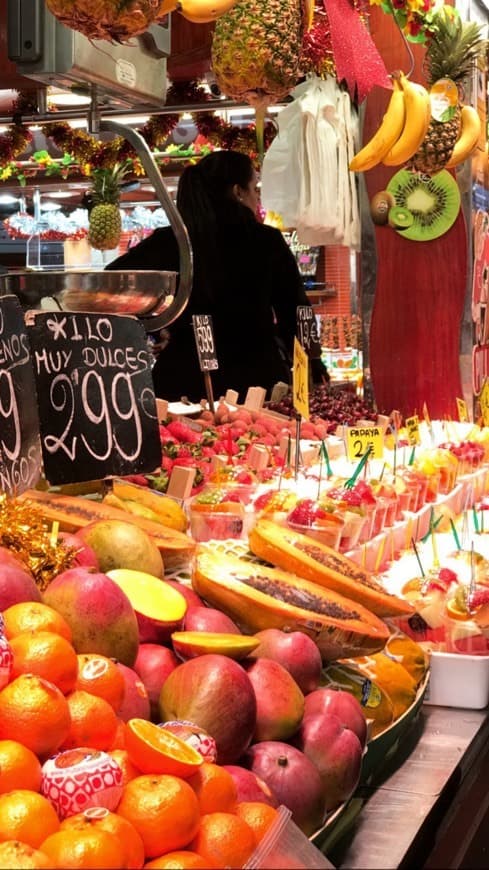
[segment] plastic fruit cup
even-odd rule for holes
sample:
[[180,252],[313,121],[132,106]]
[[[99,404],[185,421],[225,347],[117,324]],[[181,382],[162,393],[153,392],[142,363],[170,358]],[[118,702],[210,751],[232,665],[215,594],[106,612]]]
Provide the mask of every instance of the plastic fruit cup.
[[482,630],[473,619],[469,617],[466,619],[453,619],[447,616],[446,621],[446,651],[453,653],[473,655],[477,656],[482,655],[489,656],[489,633],[485,634],[486,629]]
[[365,515],[347,510],[343,512],[343,518],[344,524],[341,533],[339,545],[339,549],[342,553],[353,549],[359,544],[359,538],[365,523]]
[[191,536],[198,542],[204,542],[212,540],[238,539],[242,538],[245,528],[245,513],[244,506],[239,502],[223,502],[213,506],[202,505],[202,503],[194,503],[189,506]]
[[413,469],[409,469],[404,472],[402,476],[408,490],[410,490],[413,494],[411,511],[416,512],[418,511],[425,505],[428,485],[428,478],[422,473]]
[[330,521],[324,520],[307,525],[297,523],[287,520],[286,524],[288,528],[312,538],[336,550],[340,548],[340,543],[344,527],[344,522],[336,519]]
[[[376,508],[373,526],[372,535],[374,537],[380,534],[387,525],[387,514],[391,504],[391,499],[383,496],[376,496]],[[392,525],[391,521],[390,525]]]
[[364,512],[365,521],[359,536],[359,543],[363,543],[369,541],[374,535],[374,529],[376,513],[376,503],[368,502],[366,503],[362,503],[361,507]]

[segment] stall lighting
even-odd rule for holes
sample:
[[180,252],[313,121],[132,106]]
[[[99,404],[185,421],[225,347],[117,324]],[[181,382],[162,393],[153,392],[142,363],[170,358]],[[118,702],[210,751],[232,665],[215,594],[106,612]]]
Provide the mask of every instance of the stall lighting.
[[49,211],[56,211],[61,209],[62,207],[59,203],[51,202],[46,202],[41,204],[40,208],[42,212]]
[[59,190],[59,191],[48,192],[43,195],[56,199],[70,198],[73,194],[72,192],[68,191]]

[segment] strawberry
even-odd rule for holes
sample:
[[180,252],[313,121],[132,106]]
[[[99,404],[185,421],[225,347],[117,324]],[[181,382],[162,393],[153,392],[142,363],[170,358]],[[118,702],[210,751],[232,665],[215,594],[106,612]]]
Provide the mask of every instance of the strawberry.
[[139,474],[135,474],[131,475],[127,475],[123,478],[127,481],[143,487],[149,487],[149,482],[147,478],[143,475]]
[[469,597],[468,601],[470,609],[474,610],[489,602],[489,588],[476,588],[473,593]]
[[183,423],[179,420],[172,420],[166,427],[168,432],[181,443],[185,443],[192,444],[197,443],[200,439],[200,435],[189,427],[189,426]]

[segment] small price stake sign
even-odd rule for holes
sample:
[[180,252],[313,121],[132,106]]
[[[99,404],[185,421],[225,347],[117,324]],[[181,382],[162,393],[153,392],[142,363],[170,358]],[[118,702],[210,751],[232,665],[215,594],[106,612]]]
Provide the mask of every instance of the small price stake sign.
[[297,325],[297,336],[300,343],[310,358],[320,358],[322,349],[319,337],[316,317],[311,306],[303,305],[305,306],[298,306],[296,311]]
[[419,423],[419,419],[418,415],[413,415],[410,417],[406,418],[405,422],[407,433],[409,446],[410,444],[412,446],[420,444]]
[[382,459],[383,455],[384,443],[383,432],[380,427],[375,426],[373,427],[347,427],[346,432],[346,436],[347,458],[352,461],[360,459],[369,451],[369,459]]
[[480,393],[479,400],[481,412],[482,417],[484,426],[489,426],[489,380],[485,379]]
[[0,491],[12,495],[18,495],[35,486],[39,479],[41,467],[41,447],[39,437],[39,422],[36,397],[36,388],[29,344],[23,313],[18,298],[13,295],[0,296]]
[[308,383],[309,379],[308,372],[308,356],[298,340],[294,337],[293,366],[293,406],[298,415],[309,420],[309,390]]
[[467,405],[464,399],[456,397],[456,401],[458,414],[459,422],[469,422],[469,415]]
[[144,328],[135,317],[91,313],[27,312],[27,327],[37,388],[42,452],[46,478],[53,484],[71,483],[133,473],[151,472],[161,464],[161,451],[150,360]]
[[212,322],[212,317],[209,315],[192,315],[192,321],[194,334],[199,360],[200,368],[202,372],[206,372],[218,369],[218,363],[216,355]]

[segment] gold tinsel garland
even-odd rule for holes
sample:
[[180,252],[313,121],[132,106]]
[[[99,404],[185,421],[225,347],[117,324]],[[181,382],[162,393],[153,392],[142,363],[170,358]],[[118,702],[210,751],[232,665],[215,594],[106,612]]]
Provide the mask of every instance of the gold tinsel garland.
[[64,546],[53,528],[48,525],[37,508],[27,500],[22,502],[4,495],[0,495],[0,545],[7,548],[33,576],[37,586],[42,591],[46,588],[54,577],[73,566],[76,548]]

